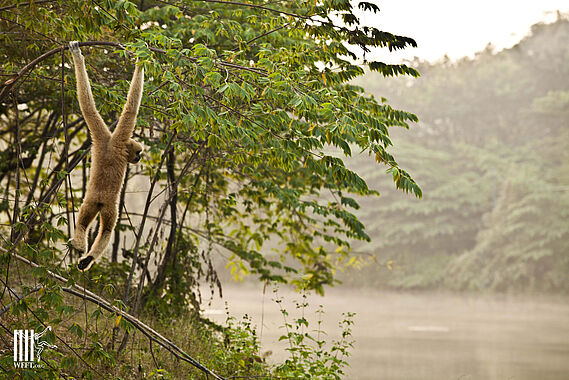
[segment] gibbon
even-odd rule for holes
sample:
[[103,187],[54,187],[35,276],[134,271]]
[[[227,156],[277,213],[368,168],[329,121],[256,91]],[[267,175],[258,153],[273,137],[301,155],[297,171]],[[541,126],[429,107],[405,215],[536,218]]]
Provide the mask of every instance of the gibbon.
[[[117,220],[119,194],[121,190],[128,163],[138,163],[143,146],[131,138],[134,129],[143,91],[144,73],[143,67],[137,63],[132,79],[125,105],[115,130],[112,135],[96,108],[84,60],[77,41],[69,42],[74,64],[77,84],[77,92],[80,108],[91,134],[92,142],[92,164],[86,193],[83,204],[80,208],[72,242],[73,246],[83,254],[77,266],[81,270],[88,270],[91,266],[103,253],[108,244]],[[86,233],[90,224],[98,213],[100,213],[100,228],[91,249],[87,252],[87,238]]]

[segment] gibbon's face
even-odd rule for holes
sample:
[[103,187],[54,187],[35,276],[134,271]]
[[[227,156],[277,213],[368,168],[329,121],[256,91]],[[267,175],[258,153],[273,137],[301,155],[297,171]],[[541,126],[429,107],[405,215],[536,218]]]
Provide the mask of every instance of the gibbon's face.
[[141,153],[143,149],[141,144],[131,139],[127,142],[126,148],[127,150],[127,161],[130,163],[134,164],[139,162],[141,158]]

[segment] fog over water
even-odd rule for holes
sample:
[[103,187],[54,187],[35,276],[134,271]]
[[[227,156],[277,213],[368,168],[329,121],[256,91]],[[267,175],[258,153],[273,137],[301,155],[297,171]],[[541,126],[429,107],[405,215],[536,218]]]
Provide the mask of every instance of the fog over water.
[[[309,331],[315,329],[318,318],[315,311],[321,303],[324,307],[323,329],[328,333],[327,342],[340,338],[338,324],[345,312],[356,312],[353,336],[355,342],[346,379],[489,379],[551,379],[567,379],[569,374],[569,304],[565,298],[544,297],[471,296],[429,293],[405,293],[336,288],[328,290],[325,297],[311,296],[307,299],[310,305],[304,312],[310,323]],[[278,337],[284,333],[282,315],[273,299],[276,295],[268,289],[263,296],[263,286],[233,285],[224,289],[224,300],[216,300],[205,315],[216,322],[224,322],[224,301],[228,304],[229,311],[236,316],[249,315],[260,334],[263,351],[272,351],[268,362],[279,362],[287,356],[286,342],[278,342]],[[301,300],[301,295],[281,288],[278,293],[290,315],[288,321],[301,316],[301,311],[295,308],[293,300]]]

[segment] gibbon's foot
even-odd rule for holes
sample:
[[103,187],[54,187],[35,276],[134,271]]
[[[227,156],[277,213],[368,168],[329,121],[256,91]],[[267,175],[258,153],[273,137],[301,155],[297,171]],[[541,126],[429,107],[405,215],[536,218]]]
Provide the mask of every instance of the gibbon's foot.
[[78,41],[73,41],[69,42],[69,47],[71,52],[74,53],[80,52],[79,43]]
[[94,257],[91,255],[89,255],[79,260],[78,269],[84,271],[90,268],[90,267],[94,261]]

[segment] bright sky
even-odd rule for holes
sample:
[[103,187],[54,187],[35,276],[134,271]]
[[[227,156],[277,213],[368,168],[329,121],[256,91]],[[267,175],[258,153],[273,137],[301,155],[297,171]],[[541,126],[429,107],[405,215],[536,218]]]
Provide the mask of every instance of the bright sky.
[[366,25],[374,26],[385,31],[414,38],[418,42],[419,48],[408,48],[399,53],[390,53],[384,48],[367,58],[383,61],[387,63],[399,63],[404,59],[412,60],[415,56],[428,60],[437,60],[447,54],[452,60],[467,56],[473,56],[490,42],[499,50],[513,46],[529,33],[531,25],[541,21],[552,22],[557,18],[556,12],[569,13],[569,0],[535,0],[531,1],[517,0],[484,0],[470,1],[448,0],[367,0],[378,5],[382,11],[375,15],[371,12],[360,13],[362,22]]

